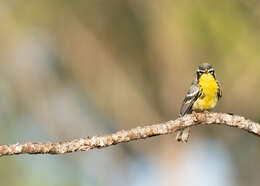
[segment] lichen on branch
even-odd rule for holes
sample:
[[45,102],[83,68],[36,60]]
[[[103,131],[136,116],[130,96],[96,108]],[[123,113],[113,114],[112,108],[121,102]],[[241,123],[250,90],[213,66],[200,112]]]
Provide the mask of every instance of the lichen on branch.
[[168,121],[163,123],[146,126],[141,126],[128,130],[122,130],[115,133],[103,136],[94,136],[90,138],[82,138],[69,141],[53,143],[52,142],[42,143],[35,143],[29,142],[24,144],[0,145],[0,156],[14,155],[23,154],[62,154],[80,151],[87,151],[91,149],[98,148],[103,148],[120,143],[132,141],[160,135],[171,134],[178,130],[186,127],[190,127],[198,125],[202,125],[219,124],[225,125],[242,129],[248,132],[256,135],[260,137],[260,125],[241,116],[223,113],[197,113],[195,114],[189,114],[179,118],[175,120]]

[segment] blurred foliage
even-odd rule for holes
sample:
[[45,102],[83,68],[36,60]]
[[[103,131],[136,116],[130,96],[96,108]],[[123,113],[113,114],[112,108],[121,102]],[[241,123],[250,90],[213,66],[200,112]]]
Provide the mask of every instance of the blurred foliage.
[[[260,91],[259,35],[260,29],[260,2],[256,0],[242,1],[215,1],[209,0],[183,1],[127,0],[123,1],[87,0],[83,1],[53,0],[37,1],[27,0],[11,1],[0,1],[0,19],[1,23],[0,36],[0,89],[1,143],[11,143],[33,141],[63,140],[94,135],[99,135],[122,129],[176,118],[183,98],[194,76],[194,72],[200,62],[207,62],[213,65],[223,88],[223,98],[217,107],[216,111],[236,113],[260,122],[259,109],[260,99],[258,95]],[[126,144],[104,150],[58,157],[40,156],[22,156],[2,159],[1,178],[3,185],[165,185],[188,185],[192,183],[201,185],[259,185],[257,160],[260,152],[258,139],[239,130],[216,127],[206,129],[202,128],[192,130],[191,142],[185,145],[177,144],[172,136],[159,137],[141,142]],[[185,177],[185,167],[193,172],[200,172],[200,164],[208,177],[203,176],[203,172]],[[189,166],[180,167],[191,157]],[[231,170],[225,176],[221,169]],[[196,165],[198,154],[202,157]],[[218,181],[211,183],[211,178]],[[205,178],[203,182],[198,177]],[[218,158],[214,153],[222,156]],[[222,165],[223,160],[228,163]]]

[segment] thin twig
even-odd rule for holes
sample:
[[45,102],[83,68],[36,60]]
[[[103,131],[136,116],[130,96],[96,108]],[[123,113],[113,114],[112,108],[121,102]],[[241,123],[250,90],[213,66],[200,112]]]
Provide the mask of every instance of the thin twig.
[[122,130],[112,134],[104,136],[94,136],[90,138],[86,138],[76,139],[71,141],[54,143],[49,142],[45,143],[31,143],[31,142],[23,144],[4,145],[0,145],[0,156],[23,154],[63,154],[72,152],[83,151],[87,151],[91,149],[98,148],[102,148],[106,147],[120,143],[127,142],[135,140],[143,139],[154,136],[169,134],[174,133],[176,130],[188,127],[205,124],[205,125],[214,124],[221,124],[226,125],[232,127],[240,128],[250,133],[252,133],[260,137],[260,125],[241,116],[223,113],[199,113],[197,114],[190,114],[172,121],[167,122],[148,126],[138,127],[128,130]]

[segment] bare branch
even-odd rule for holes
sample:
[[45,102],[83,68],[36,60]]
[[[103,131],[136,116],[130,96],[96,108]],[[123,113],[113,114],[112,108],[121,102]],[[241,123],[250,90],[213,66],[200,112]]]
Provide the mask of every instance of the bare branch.
[[120,143],[127,142],[135,140],[143,139],[154,136],[169,134],[174,133],[176,130],[188,127],[199,125],[220,124],[227,125],[227,126],[240,128],[250,133],[252,133],[260,137],[260,125],[241,116],[223,113],[198,113],[196,114],[192,114],[186,115],[173,121],[169,121],[164,123],[141,127],[137,127],[129,130],[122,130],[110,135],[102,136],[94,136],[90,138],[86,138],[76,139],[71,141],[54,143],[49,142],[45,143],[31,143],[7,145],[0,145],[0,156],[12,155],[23,154],[61,154],[80,151],[87,151],[91,149],[98,148],[102,148],[106,147]]

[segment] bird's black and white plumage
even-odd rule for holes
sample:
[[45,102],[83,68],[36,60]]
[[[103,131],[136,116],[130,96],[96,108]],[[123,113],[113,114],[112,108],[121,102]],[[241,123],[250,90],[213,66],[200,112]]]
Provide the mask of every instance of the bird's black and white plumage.
[[[215,107],[216,104],[219,99],[222,95],[220,84],[216,79],[215,71],[214,70],[212,66],[207,63],[203,63],[197,69],[195,78],[190,87],[185,97],[180,110],[180,116],[184,116],[186,114],[191,114],[193,110],[194,111],[200,111],[209,110]],[[189,133],[189,128],[184,128],[186,129],[179,130],[177,133],[177,138],[176,136],[177,141],[187,142],[190,132]]]
[[194,80],[191,85],[185,97],[180,110],[180,115],[183,116],[186,114],[188,114],[192,113],[192,107],[194,103],[200,95],[201,93],[200,88],[197,82],[197,80]]

